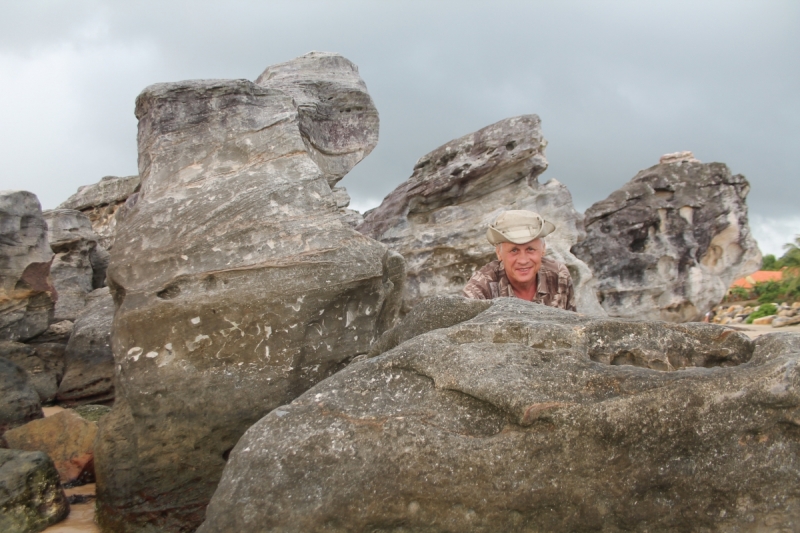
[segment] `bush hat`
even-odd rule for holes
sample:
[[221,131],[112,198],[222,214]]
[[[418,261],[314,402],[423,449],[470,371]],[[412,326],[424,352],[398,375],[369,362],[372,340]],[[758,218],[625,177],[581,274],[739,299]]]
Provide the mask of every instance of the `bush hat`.
[[542,238],[550,234],[556,229],[554,224],[544,220],[538,213],[526,210],[510,210],[502,213],[497,217],[494,223],[489,225],[486,236],[489,242],[494,245],[498,245],[503,242],[508,242],[516,244],[524,244],[538,238]]

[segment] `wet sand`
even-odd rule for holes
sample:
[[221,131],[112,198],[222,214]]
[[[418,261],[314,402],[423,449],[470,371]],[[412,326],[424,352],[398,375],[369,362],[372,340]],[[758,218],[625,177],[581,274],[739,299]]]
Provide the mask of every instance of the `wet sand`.
[[94,521],[95,507],[95,484],[94,483],[68,489],[64,489],[68,497],[77,495],[92,496],[86,503],[76,503],[70,505],[70,513],[66,519],[44,530],[45,533],[100,533],[100,529]]

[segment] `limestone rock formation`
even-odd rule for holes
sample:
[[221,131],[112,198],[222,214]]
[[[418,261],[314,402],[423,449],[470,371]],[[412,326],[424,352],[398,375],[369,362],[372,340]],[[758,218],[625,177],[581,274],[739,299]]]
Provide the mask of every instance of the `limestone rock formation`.
[[0,267],[0,340],[25,341],[45,331],[52,320],[54,303],[56,295],[50,280],[50,265],[53,255],[47,243],[46,234],[47,227],[42,215],[40,203],[35,195],[26,191],[0,191]]
[[78,191],[57,208],[82,211],[89,219],[93,230],[99,237],[99,242],[103,249],[110,250],[113,246],[117,223],[117,212],[127,199],[138,190],[140,183],[139,175],[123,177],[106,176],[97,183],[79,187]]
[[7,359],[26,371],[31,384],[38,394],[42,403],[48,403],[53,401],[64,373],[64,344],[48,343],[31,345],[10,341],[0,341],[0,357]]
[[720,302],[735,279],[748,275],[760,267],[761,255],[749,229],[745,199],[749,191],[749,184],[743,175],[735,175],[722,163],[703,164],[694,160],[660,164],[640,172],[622,188],[589,208],[585,214],[586,239],[572,248],[573,253],[587,263],[597,278],[598,299],[610,316],[683,322],[698,320]]
[[69,504],[59,481],[58,474],[52,462],[45,453],[0,449],[0,531],[7,533],[29,533],[41,531],[51,525],[63,520],[69,513]]
[[58,299],[55,306],[54,321],[59,322],[65,320],[74,321],[86,304],[86,296],[93,290],[104,286],[109,257],[108,252],[98,244],[99,238],[92,228],[91,222],[88,217],[79,211],[64,209],[45,211],[44,216],[48,226],[48,240],[51,248],[55,255],[50,270],[52,282],[58,294]]
[[113,401],[115,393],[114,386],[114,358],[111,345],[111,337],[114,312],[114,303],[108,288],[94,290],[87,298],[87,306],[78,317],[64,354],[65,371],[57,393],[57,398],[60,403],[71,406],[83,404],[107,402]]
[[0,445],[2,445],[2,435],[7,430],[21,425],[44,416],[39,395],[32,384],[26,371],[14,363],[0,356],[0,400]]
[[5,433],[5,438],[10,448],[28,451],[40,451],[46,453],[53,461],[61,481],[66,486],[94,482],[94,441],[97,434],[97,424],[85,419],[73,410],[67,409],[42,419],[32,421],[22,426],[10,430]]
[[387,196],[379,207],[366,213],[359,231],[386,244],[405,258],[408,265],[408,277],[402,312],[407,312],[426,297],[441,294],[459,294],[474,271],[496,258],[494,248],[486,241],[486,227],[503,211],[511,209],[527,209],[535,211],[556,224],[556,232],[547,237],[548,255],[566,264],[570,271],[575,288],[578,312],[594,314],[605,314],[597,301],[592,274],[588,267],[570,252],[570,247],[584,238],[582,216],[574,210],[570,193],[565,186],[553,179],[542,185],[537,178],[548,167],[544,152],[546,142],[542,135],[538,115],[525,115],[504,120],[448,143],[421,158],[415,166],[412,176]]
[[280,531],[288,532],[455,531],[483,532],[660,531],[792,531],[800,519],[800,419],[800,350],[784,338],[755,345],[746,336],[718,325],[628,321],[585,316],[505,297],[471,320],[414,337],[382,355],[353,364],[260,420],[237,442],[198,533]]
[[402,258],[348,226],[340,213],[330,186],[375,145],[378,118],[352,63],[336,55],[315,53],[267,70],[256,84],[245,80],[192,81],[148,86],[137,99],[141,188],[135,203],[128,199],[123,223],[119,227],[108,272],[109,286],[117,306],[112,341],[116,367],[113,411],[101,420],[96,455],[98,518],[104,528],[120,531],[186,531],[198,527],[231,448],[251,424],[364,353],[395,318],[404,274]]

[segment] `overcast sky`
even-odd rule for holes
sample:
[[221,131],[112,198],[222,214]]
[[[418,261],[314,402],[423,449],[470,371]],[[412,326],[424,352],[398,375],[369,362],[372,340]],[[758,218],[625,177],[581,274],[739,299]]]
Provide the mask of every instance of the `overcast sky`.
[[800,7],[799,1],[512,1],[232,1],[3,1],[0,12],[0,159],[4,164],[0,189],[27,189],[37,194],[45,208],[54,208],[82,186],[106,176],[137,173],[135,97],[147,84],[201,78],[244,78],[253,80],[268,66],[316,50],[339,52],[357,64],[381,115],[379,146],[343,180],[358,210],[373,207],[410,175],[416,159],[446,142],[509,116],[533,113],[541,116],[550,167],[539,180],[555,178],[567,185],[580,212],[602,199],[668,152],[691,150],[703,162],[719,161],[747,177],[753,187],[748,198],[752,228],[764,253],[782,254],[781,245],[800,233],[800,177],[796,161],[800,148]]

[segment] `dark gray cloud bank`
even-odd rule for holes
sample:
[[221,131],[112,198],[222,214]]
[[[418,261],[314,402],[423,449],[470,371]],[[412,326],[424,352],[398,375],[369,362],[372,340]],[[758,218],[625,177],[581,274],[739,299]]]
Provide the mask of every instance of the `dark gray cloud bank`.
[[380,142],[374,152],[344,179],[356,208],[371,208],[408,176],[418,158],[443,143],[509,116],[536,112],[542,119],[550,167],[541,180],[555,178],[569,186],[579,211],[605,197],[667,152],[691,149],[702,162],[721,161],[751,180],[750,222],[764,252],[775,253],[800,230],[800,180],[793,156],[800,147],[800,3],[793,1],[657,1],[641,2],[365,1],[217,2],[160,0],[156,2],[71,1],[4,2],[0,10],[0,153],[4,165],[0,189],[31,189],[48,209],[57,205],[82,185],[98,181],[102,176],[136,174],[136,121],[132,112],[136,95],[150,83],[200,78],[256,78],[264,68],[313,50],[337,51],[357,63],[381,114]]

